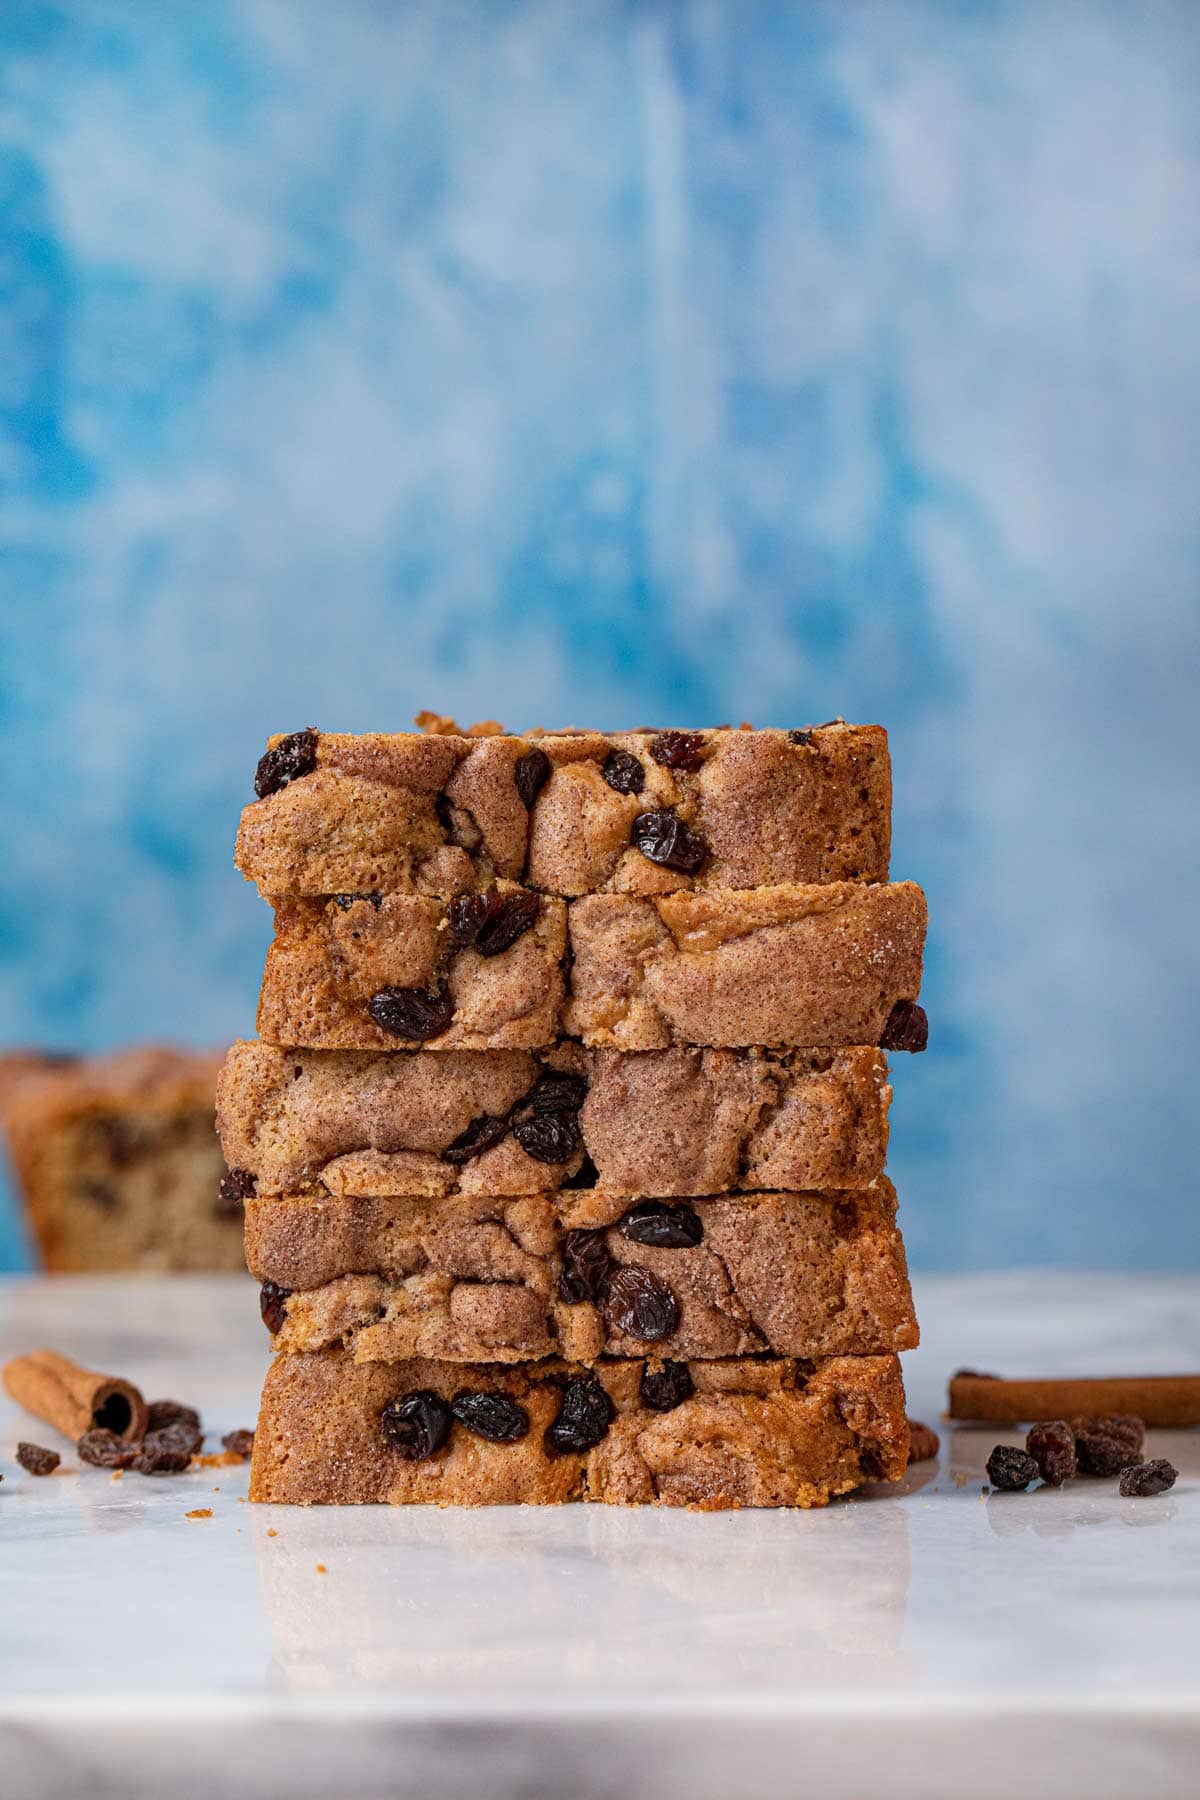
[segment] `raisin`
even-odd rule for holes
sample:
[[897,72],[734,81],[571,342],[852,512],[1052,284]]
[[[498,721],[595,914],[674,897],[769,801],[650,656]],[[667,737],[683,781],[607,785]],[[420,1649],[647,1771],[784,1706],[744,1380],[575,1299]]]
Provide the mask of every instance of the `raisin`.
[[539,748],[533,748],[518,759],[513,768],[513,778],[519,796],[525,808],[530,809],[551,774],[551,762],[545,752]]
[[789,730],[787,734],[789,742],[795,746],[802,747],[810,745],[814,734],[812,728]]
[[991,1451],[986,1464],[988,1477],[993,1487],[1002,1491],[1018,1491],[1027,1488],[1039,1475],[1038,1466],[1033,1457],[1020,1448],[999,1444]]
[[384,1408],[381,1417],[381,1431],[386,1442],[408,1460],[422,1460],[435,1454],[446,1442],[451,1430],[452,1418],[450,1407],[442,1397],[430,1390],[416,1390],[393,1400]]
[[879,1045],[885,1049],[918,1053],[926,1050],[928,1042],[928,1019],[923,1007],[911,1000],[899,1000],[893,1007],[884,1028]]
[[1119,1416],[1072,1421],[1079,1473],[1102,1477],[1113,1476],[1140,1462],[1144,1430],[1140,1420],[1135,1421]]
[[273,1335],[282,1328],[286,1318],[286,1303],[290,1295],[291,1291],[271,1281],[264,1281],[260,1288],[260,1312],[263,1322]]
[[451,940],[455,950],[470,946],[493,905],[498,902],[500,897],[493,893],[473,893],[456,896],[449,905],[447,915]]
[[695,771],[703,763],[704,739],[700,733],[675,730],[665,730],[655,737],[649,745],[650,756],[660,765],[676,770]]
[[594,1447],[605,1437],[614,1416],[612,1401],[603,1386],[593,1373],[569,1380],[564,1389],[558,1414],[544,1436],[549,1454],[582,1453]]
[[1146,1462],[1131,1465],[1122,1470],[1119,1482],[1119,1492],[1122,1497],[1150,1497],[1161,1493],[1173,1486],[1178,1476],[1178,1470],[1166,1459],[1158,1458]]
[[156,1431],[149,1431],[143,1440],[135,1466],[138,1472],[147,1475],[169,1475],[183,1472],[189,1467],[192,1456],[201,1448],[202,1436],[185,1423],[176,1423]]
[[484,1114],[472,1119],[465,1130],[442,1152],[442,1159],[454,1166],[461,1166],[473,1158],[492,1148],[502,1140],[509,1130],[507,1119]]
[[1144,1443],[1145,1423],[1140,1417],[1133,1415],[1106,1415],[1072,1420],[1071,1427],[1077,1436],[1080,1432],[1097,1432],[1124,1443],[1131,1449],[1140,1453]]
[[536,1114],[578,1112],[586,1097],[587,1083],[583,1077],[569,1072],[544,1072],[521,1104],[531,1106]]
[[908,1419],[909,1439],[909,1463],[931,1460],[937,1457],[939,1449],[939,1440],[937,1434],[928,1425],[916,1420]]
[[1074,1434],[1070,1426],[1062,1419],[1036,1423],[1027,1434],[1025,1449],[1035,1459],[1041,1479],[1048,1485],[1058,1487],[1076,1475],[1077,1461]]
[[704,1230],[700,1216],[687,1204],[668,1205],[658,1201],[640,1201],[625,1213],[619,1223],[620,1232],[629,1240],[651,1246],[670,1249],[693,1247],[703,1242]]
[[644,1365],[640,1380],[640,1395],[642,1403],[650,1410],[661,1413],[669,1412],[691,1397],[694,1391],[694,1385],[687,1363],[669,1360],[656,1370]]
[[255,1433],[252,1429],[240,1428],[223,1435],[221,1440],[223,1448],[231,1454],[244,1458],[249,1457],[253,1449]]
[[312,727],[286,736],[264,754],[257,764],[254,787],[257,798],[264,798],[284,788],[292,781],[311,773],[316,765],[319,731]]
[[481,925],[475,938],[474,947],[481,956],[492,957],[505,951],[536,924],[540,913],[540,899],[535,893],[519,893],[502,898],[499,905]]
[[34,1476],[48,1476],[59,1467],[61,1459],[59,1453],[48,1448],[22,1441],[18,1443],[16,1451],[16,1460],[25,1471]]
[[368,891],[341,893],[332,896],[333,903],[342,911],[349,911],[354,904],[361,902],[368,903],[376,912],[380,911],[382,904],[382,895],[376,892]]
[[381,1029],[396,1037],[424,1041],[442,1034],[452,1022],[455,1004],[448,991],[442,989],[434,991],[397,987],[385,987],[374,995],[368,1006],[369,1015]]
[[485,958],[504,952],[537,922],[541,902],[536,894],[524,893],[503,896],[493,891],[485,894],[461,895],[451,902],[449,916],[452,939],[456,950],[472,946]]
[[237,1216],[247,1199],[256,1193],[255,1177],[243,1169],[230,1169],[221,1179],[218,1189],[217,1216],[230,1217]]
[[474,1433],[493,1443],[509,1443],[517,1441],[528,1434],[529,1418],[524,1408],[506,1395],[493,1392],[461,1390],[451,1401],[450,1410],[456,1419]]
[[146,1474],[175,1473],[187,1468],[193,1456],[202,1452],[203,1436],[183,1425],[176,1425],[157,1432],[148,1432],[141,1445],[141,1453],[135,1466],[139,1472]]
[[109,1181],[93,1179],[85,1179],[77,1184],[78,1190],[85,1199],[103,1212],[111,1212],[117,1207],[118,1197],[115,1187]]
[[77,1443],[77,1453],[83,1462],[99,1467],[113,1469],[129,1469],[136,1463],[141,1447],[135,1443],[129,1443],[105,1428],[93,1428],[81,1436]]
[[559,1277],[558,1292],[563,1302],[570,1305],[586,1302],[601,1305],[607,1293],[612,1267],[612,1260],[607,1247],[605,1231],[598,1229],[575,1229],[567,1232],[563,1241],[562,1270]]
[[601,773],[606,783],[617,792],[624,794],[637,794],[643,790],[645,783],[645,771],[639,759],[629,751],[614,748],[601,766]]
[[679,1307],[674,1295],[665,1282],[651,1271],[636,1265],[625,1265],[618,1268],[610,1278],[605,1306],[605,1316],[612,1329],[645,1342],[655,1342],[670,1336],[679,1326]]
[[183,1425],[198,1433],[202,1432],[201,1416],[197,1410],[183,1403],[168,1399],[149,1402],[147,1409],[147,1431],[158,1431],[174,1425]]
[[547,1163],[564,1163],[570,1160],[580,1146],[581,1140],[577,1119],[574,1114],[546,1112],[518,1121],[513,1125],[513,1133],[522,1149],[535,1160]]
[[689,828],[672,809],[643,812],[634,821],[631,836],[633,844],[653,863],[687,874],[697,874],[708,858],[708,847],[703,837]]

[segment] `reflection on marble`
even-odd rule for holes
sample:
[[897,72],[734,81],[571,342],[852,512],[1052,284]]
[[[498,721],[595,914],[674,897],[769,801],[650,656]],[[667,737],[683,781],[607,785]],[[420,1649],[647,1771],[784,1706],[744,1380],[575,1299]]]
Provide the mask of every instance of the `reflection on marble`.
[[[890,1496],[837,1507],[820,1516],[782,1513],[690,1517],[584,1509],[516,1509],[503,1521],[488,1513],[393,1511],[382,1528],[370,1513],[349,1513],[338,1520],[334,1551],[327,1515],[256,1508],[252,1522],[265,1612],[270,1623],[280,1679],[289,1691],[388,1689],[460,1691],[464,1689],[637,1696],[651,1679],[656,1693],[687,1696],[719,1675],[744,1692],[788,1686],[833,1690],[846,1682],[840,1659],[855,1658],[864,1678],[892,1687],[905,1680],[901,1646],[910,1568],[907,1521]],[[404,1632],[379,1595],[394,1595],[403,1608]],[[325,1559],[332,1579],[314,1581],[315,1562]]]
[[[285,1767],[289,1800],[328,1800],[352,1787],[357,1800],[405,1796],[690,1800],[790,1791],[894,1792],[896,1770],[920,1769],[923,1800],[1007,1796],[1014,1744],[1048,1789],[1118,1800],[1137,1790],[1191,1798],[1200,1746],[1200,1433],[1151,1433],[1148,1448],[1180,1466],[1178,1487],[1157,1500],[1121,1501],[1113,1483],[1078,1481],[1059,1493],[985,1494],[984,1465],[996,1427],[944,1427],[940,1462],[820,1512],[700,1516],[594,1508],[465,1510],[248,1508],[244,1467],[155,1481],[77,1467],[38,1482],[13,1465],[17,1436],[49,1434],[0,1404],[0,1760],[7,1792],[37,1796],[275,1796]],[[906,1360],[912,1413],[936,1424],[949,1370],[967,1363],[1013,1372],[1200,1367],[1200,1289],[1195,1281],[1043,1276],[918,1281],[925,1344]],[[248,1285],[233,1279],[0,1282],[0,1358],[43,1341],[138,1380],[148,1392],[200,1402],[213,1435],[251,1421],[266,1354]]]

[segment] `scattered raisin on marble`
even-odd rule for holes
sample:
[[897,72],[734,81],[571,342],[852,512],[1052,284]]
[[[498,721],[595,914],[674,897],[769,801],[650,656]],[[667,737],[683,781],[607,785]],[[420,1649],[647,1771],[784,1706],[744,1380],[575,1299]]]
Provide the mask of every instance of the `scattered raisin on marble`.
[[146,1475],[170,1475],[184,1472],[189,1466],[193,1455],[199,1451],[203,1437],[184,1423],[176,1423],[154,1431],[148,1431],[139,1448],[139,1453],[134,1466],[139,1473]]
[[787,734],[789,742],[795,746],[802,747],[810,745],[814,734],[812,728],[789,730]]
[[286,1318],[286,1303],[290,1296],[291,1291],[269,1280],[261,1283],[259,1300],[261,1317],[264,1324],[273,1335],[282,1328]]
[[885,1049],[918,1053],[926,1050],[928,1042],[928,1019],[924,1008],[913,1000],[900,1000],[895,1003],[884,1028],[879,1045]]
[[507,1118],[483,1114],[472,1119],[466,1128],[441,1154],[443,1160],[454,1166],[462,1166],[472,1158],[494,1147],[506,1136],[509,1128]]
[[1119,1492],[1122,1497],[1150,1497],[1166,1491],[1173,1486],[1178,1476],[1178,1470],[1166,1459],[1158,1458],[1146,1462],[1130,1465],[1122,1470],[1119,1482]]
[[16,1447],[16,1461],[28,1473],[35,1476],[46,1476],[51,1474],[59,1467],[61,1459],[59,1453],[51,1449],[22,1440]]
[[451,1399],[450,1408],[452,1416],[474,1433],[490,1442],[502,1444],[515,1442],[527,1435],[530,1421],[526,1410],[509,1396],[496,1392],[461,1390]]
[[987,1459],[986,1467],[989,1480],[994,1488],[1003,1491],[1018,1491],[1027,1488],[1039,1475],[1038,1466],[1033,1457],[1019,1447],[997,1444]]
[[656,1370],[644,1365],[640,1380],[640,1396],[643,1404],[650,1410],[661,1413],[672,1411],[694,1394],[694,1383],[688,1366],[685,1362],[667,1361]]
[[377,992],[370,1001],[368,1011],[374,1022],[383,1030],[396,1037],[424,1041],[442,1034],[452,1023],[454,1011],[453,998],[446,989],[432,991],[413,988],[385,987]]
[[217,1209],[219,1216],[228,1217],[237,1216],[247,1199],[256,1193],[256,1181],[254,1176],[244,1169],[229,1169],[221,1179],[218,1189]]
[[280,790],[293,781],[309,774],[316,766],[319,731],[311,727],[302,731],[285,736],[262,756],[257,765],[254,786],[257,797],[262,799]]
[[702,869],[708,857],[708,846],[702,835],[694,831],[670,808],[640,813],[633,823],[631,841],[637,849],[655,864],[686,874],[696,874]]
[[551,1454],[583,1453],[600,1443],[605,1436],[614,1416],[612,1401],[598,1378],[591,1373],[571,1379],[565,1385],[558,1414],[545,1433],[546,1447]]
[[645,783],[645,771],[639,759],[629,751],[617,748],[611,751],[601,766],[601,773],[606,783],[619,794],[637,794],[643,790]]
[[253,1449],[255,1433],[252,1429],[239,1428],[223,1435],[221,1440],[223,1448],[229,1453],[244,1458],[250,1457]]
[[1140,1462],[1144,1437],[1144,1423],[1131,1415],[1110,1415],[1096,1418],[1072,1420],[1071,1427],[1074,1433],[1079,1473],[1102,1477],[1112,1476]]
[[395,1399],[385,1406],[381,1415],[381,1431],[386,1442],[408,1460],[423,1460],[435,1454],[448,1440],[452,1423],[451,1408],[442,1397],[430,1390],[415,1390]]
[[147,1431],[156,1431],[177,1425],[185,1426],[197,1433],[202,1433],[202,1421],[197,1409],[171,1399],[163,1399],[150,1402],[147,1408]]
[[495,956],[508,949],[537,922],[540,910],[540,898],[531,892],[505,895],[493,891],[458,896],[450,903],[449,918],[452,941],[456,950],[471,947],[484,957]]
[[668,1285],[651,1271],[637,1265],[622,1265],[611,1274],[604,1306],[605,1316],[610,1328],[644,1342],[655,1342],[670,1336],[678,1328],[679,1318],[678,1302]]
[[1050,1420],[1035,1424],[1027,1434],[1025,1447],[1036,1463],[1040,1477],[1049,1486],[1058,1487],[1075,1476],[1077,1469],[1077,1459],[1075,1437],[1071,1427],[1064,1420]]
[[559,1297],[565,1304],[572,1305],[588,1302],[599,1305],[605,1298],[613,1265],[603,1229],[576,1228],[567,1232],[563,1240],[562,1265],[558,1287]]
[[676,770],[695,771],[703,763],[704,739],[701,733],[676,730],[666,730],[657,735],[649,744],[649,752],[653,759],[661,765]]
[[908,1460],[910,1464],[936,1458],[939,1450],[939,1439],[937,1433],[925,1423],[908,1418],[909,1440],[909,1453]]
[[82,1461],[97,1467],[122,1470],[132,1468],[138,1459],[141,1447],[136,1443],[129,1443],[113,1432],[101,1427],[96,1427],[83,1434],[77,1442],[77,1453]]
[[543,1112],[515,1121],[512,1132],[523,1150],[535,1160],[547,1163],[565,1163],[571,1159],[580,1146],[581,1138],[576,1114],[570,1113]]
[[667,1204],[654,1200],[643,1200],[628,1209],[619,1222],[619,1231],[629,1240],[650,1246],[672,1249],[693,1247],[703,1242],[704,1228],[700,1216],[691,1206],[684,1204]]
[[513,775],[518,794],[524,806],[529,810],[552,773],[550,759],[544,751],[535,747],[520,757],[513,766]]

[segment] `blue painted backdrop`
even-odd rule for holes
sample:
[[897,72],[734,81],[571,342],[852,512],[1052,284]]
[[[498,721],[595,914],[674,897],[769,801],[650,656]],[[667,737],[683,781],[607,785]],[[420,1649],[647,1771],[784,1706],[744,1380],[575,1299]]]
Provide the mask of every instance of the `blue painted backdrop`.
[[[894,733],[897,873],[923,878],[931,899],[931,1052],[898,1068],[893,1158],[915,1262],[951,1266],[1028,1262],[1157,1265],[1200,1263],[1192,1047],[1199,1017],[1195,736],[1198,624],[1200,9],[1194,2],[663,4],[586,0],[7,2],[0,10],[0,1029],[5,1040],[100,1046],[146,1035],[212,1043],[249,1029],[269,916],[229,863],[237,812],[268,729],[403,727],[420,705],[521,724],[882,719]],[[0,1262],[17,1254],[16,1231],[0,1224]]]

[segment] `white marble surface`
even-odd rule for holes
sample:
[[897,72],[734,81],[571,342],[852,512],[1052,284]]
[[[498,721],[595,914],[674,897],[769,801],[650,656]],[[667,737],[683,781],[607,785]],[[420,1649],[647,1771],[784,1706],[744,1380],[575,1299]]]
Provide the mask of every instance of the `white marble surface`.
[[[1152,1433],[1150,1454],[1168,1454],[1183,1472],[1174,1491],[1153,1501],[1121,1501],[1114,1483],[1079,1482],[1061,1492],[983,1496],[981,1471],[995,1428],[944,1428],[940,1464],[917,1466],[905,1483],[818,1512],[700,1516],[592,1508],[456,1511],[249,1508],[240,1467],[159,1480],[73,1469],[38,1482],[12,1460],[18,1436],[52,1437],[0,1399],[0,1783],[6,1796],[342,1796],[699,1800],[773,1794],[924,1796],[1194,1795],[1200,1758],[1200,1433]],[[1015,1374],[1200,1368],[1200,1279],[1013,1275],[918,1282],[925,1345],[905,1362],[913,1414],[935,1421],[949,1370],[964,1363]],[[266,1348],[248,1281],[159,1279],[0,1282],[0,1356],[46,1343],[200,1407],[212,1435],[252,1422]]]

